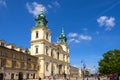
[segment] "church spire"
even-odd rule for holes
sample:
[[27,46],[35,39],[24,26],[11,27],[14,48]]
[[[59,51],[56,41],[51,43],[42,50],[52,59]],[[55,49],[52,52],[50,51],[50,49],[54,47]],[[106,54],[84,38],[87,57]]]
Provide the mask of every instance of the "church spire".
[[64,28],[62,26],[62,32],[59,38],[59,41],[57,41],[61,44],[66,44],[67,43],[67,39],[64,32]]
[[36,27],[44,27],[42,26],[47,27],[47,24],[48,22],[45,15],[43,11],[42,10],[38,16],[37,16],[35,20],[36,22]]

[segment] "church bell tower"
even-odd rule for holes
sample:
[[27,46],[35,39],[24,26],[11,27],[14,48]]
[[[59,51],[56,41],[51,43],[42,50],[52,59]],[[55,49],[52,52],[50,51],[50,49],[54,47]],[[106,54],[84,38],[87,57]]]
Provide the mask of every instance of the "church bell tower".
[[35,21],[36,25],[33,29],[32,27],[31,34],[31,55],[35,55],[44,54],[43,51],[40,50],[45,50],[42,48],[44,48],[43,44],[46,40],[46,42],[51,42],[51,31],[48,29],[47,24],[48,22],[44,13],[43,12],[39,12],[41,13],[36,17]]

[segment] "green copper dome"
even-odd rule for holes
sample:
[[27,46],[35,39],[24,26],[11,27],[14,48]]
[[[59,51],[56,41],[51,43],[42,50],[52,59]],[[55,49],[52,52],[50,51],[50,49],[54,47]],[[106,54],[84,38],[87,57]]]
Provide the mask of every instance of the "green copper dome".
[[42,26],[46,27],[48,22],[44,13],[43,12],[39,12],[41,13],[36,17],[35,22],[36,20],[36,27],[38,27]]
[[59,38],[59,41],[57,41],[61,44],[66,44],[67,43],[67,39],[64,33],[64,29],[62,27],[62,32]]

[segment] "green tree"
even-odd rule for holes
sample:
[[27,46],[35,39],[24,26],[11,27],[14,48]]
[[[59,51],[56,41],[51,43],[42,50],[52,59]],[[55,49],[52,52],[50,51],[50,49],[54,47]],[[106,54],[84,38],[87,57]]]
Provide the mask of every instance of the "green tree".
[[103,54],[103,60],[102,58],[99,62],[99,72],[102,74],[108,74],[115,73],[120,74],[120,50],[116,49],[112,50],[111,50]]

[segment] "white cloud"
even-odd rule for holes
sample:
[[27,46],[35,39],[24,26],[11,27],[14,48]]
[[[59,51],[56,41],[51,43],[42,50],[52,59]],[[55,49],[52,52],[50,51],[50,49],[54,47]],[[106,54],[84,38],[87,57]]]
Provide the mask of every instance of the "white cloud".
[[51,2],[51,4],[48,4],[47,7],[51,9],[51,8],[60,7],[61,6],[59,2],[57,1],[53,1],[55,2]]
[[73,38],[72,38],[68,40],[69,43],[73,42],[76,43],[80,43],[80,40]]
[[69,32],[68,37],[77,37],[79,35],[76,33],[70,33]]
[[46,12],[47,11],[46,7],[42,4],[38,4],[37,2],[33,2],[31,5],[28,3],[26,3],[26,6],[29,12],[30,13],[34,15],[35,16],[37,16],[41,11]]
[[72,43],[79,43],[84,40],[92,40],[92,37],[87,35],[80,34],[76,33],[69,33],[68,36],[68,42],[70,43],[74,42]]
[[103,26],[107,28],[104,30],[109,31],[115,26],[115,18],[113,17],[101,16],[101,17],[97,19],[98,24],[102,27]]
[[59,2],[58,1],[54,1],[52,4],[57,7],[60,7],[61,6]]
[[48,4],[48,8],[52,8],[52,5]]
[[78,37],[82,40],[92,40],[92,37],[87,35],[81,35]]
[[0,0],[0,6],[2,6],[7,7],[6,2],[5,0]]

